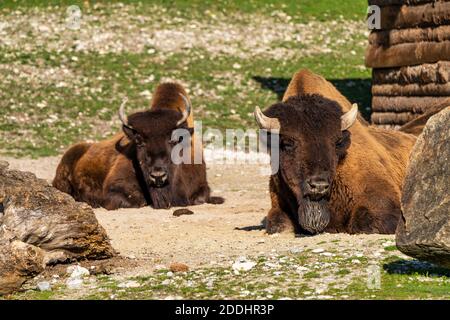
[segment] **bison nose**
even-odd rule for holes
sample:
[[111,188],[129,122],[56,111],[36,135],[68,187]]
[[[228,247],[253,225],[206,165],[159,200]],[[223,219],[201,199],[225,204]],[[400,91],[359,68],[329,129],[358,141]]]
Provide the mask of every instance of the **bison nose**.
[[150,177],[153,183],[154,183],[158,186],[165,184],[165,183],[167,180],[168,175],[166,171],[162,170],[155,170],[150,173]]
[[314,176],[307,179],[307,188],[308,194],[319,195],[324,195],[328,193],[330,188],[330,183],[328,178],[322,175],[318,175],[320,176]]

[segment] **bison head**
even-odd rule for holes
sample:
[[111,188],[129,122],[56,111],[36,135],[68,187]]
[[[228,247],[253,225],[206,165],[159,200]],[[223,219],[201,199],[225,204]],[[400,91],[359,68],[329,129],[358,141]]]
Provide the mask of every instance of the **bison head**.
[[[153,207],[158,208],[167,208],[171,206],[171,187],[170,182],[176,173],[176,169],[178,165],[173,162],[171,158],[173,148],[180,143],[190,146],[190,138],[193,132],[193,128],[187,128],[187,121],[191,111],[191,106],[189,101],[184,95],[180,94],[185,104],[185,109],[181,114],[179,111],[171,109],[158,109],[135,113],[127,117],[124,110],[126,99],[122,104],[119,111],[119,117],[122,123],[122,127],[123,131],[130,141],[135,150],[135,157],[146,185],[149,191]],[[180,131],[185,133],[180,135]]]
[[303,230],[313,234],[324,231],[330,220],[329,202],[338,164],[345,156],[351,142],[349,129],[354,123],[357,117],[358,111],[356,103],[350,111],[344,114],[338,104],[319,95],[305,95],[292,97],[285,101],[271,106],[263,114],[258,107],[255,111],[255,117],[261,129],[267,130],[273,134],[279,134],[279,160],[280,168],[278,174],[280,178],[291,192],[297,203],[293,206],[297,209],[298,221]]

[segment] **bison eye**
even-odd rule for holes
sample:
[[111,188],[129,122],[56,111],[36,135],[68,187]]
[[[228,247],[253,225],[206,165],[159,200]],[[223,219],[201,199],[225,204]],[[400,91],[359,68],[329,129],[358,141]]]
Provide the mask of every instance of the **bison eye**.
[[348,131],[344,131],[343,134],[335,143],[337,149],[343,149],[347,147],[348,147],[350,139],[350,134]]
[[337,148],[342,148],[344,146],[345,142],[346,141],[342,138],[341,138],[337,140],[335,144]]
[[295,146],[295,142],[290,139],[286,139],[285,137],[285,139],[281,139],[280,143],[280,147],[282,151],[290,151],[294,150]]

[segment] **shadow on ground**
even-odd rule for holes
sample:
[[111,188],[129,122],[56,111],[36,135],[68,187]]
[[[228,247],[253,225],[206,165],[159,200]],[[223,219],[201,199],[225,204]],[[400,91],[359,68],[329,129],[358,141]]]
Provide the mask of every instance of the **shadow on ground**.
[[417,274],[425,276],[433,276],[440,277],[444,276],[446,277],[450,277],[450,269],[443,268],[430,263],[417,260],[411,260],[399,259],[394,261],[387,263],[383,265],[383,269],[390,274],[401,274],[412,275]]
[[[353,103],[358,103],[361,112],[366,120],[370,121],[371,109],[371,78],[364,79],[360,78],[349,78],[347,79],[326,79],[329,81],[345,96]],[[263,89],[270,90],[277,94],[278,99],[281,100],[285,91],[289,85],[290,79],[285,78],[269,77],[254,76],[253,79],[260,84]]]

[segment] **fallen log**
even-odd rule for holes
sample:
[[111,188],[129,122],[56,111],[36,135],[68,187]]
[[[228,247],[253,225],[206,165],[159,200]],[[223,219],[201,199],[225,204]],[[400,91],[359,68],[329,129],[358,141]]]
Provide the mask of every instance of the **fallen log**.
[[420,114],[409,112],[398,113],[392,112],[386,112],[378,113],[380,112],[375,112],[371,114],[371,119],[374,124],[392,124],[401,125],[405,124],[410,121],[411,121],[420,116]]
[[432,83],[439,84],[444,84],[450,82],[450,61],[441,61],[431,64],[425,64],[413,66],[406,66],[398,68],[374,69],[372,72],[372,78],[373,84],[397,84],[401,85],[412,84],[428,84]]
[[43,271],[45,266],[44,259],[44,251],[35,246],[23,242],[10,239],[1,239],[0,244],[1,251],[0,258],[0,295],[3,295],[11,293],[21,287],[26,280],[37,275]]
[[384,30],[420,27],[426,27],[450,24],[450,2],[438,1],[440,2],[435,2],[420,4],[415,6],[401,5],[385,6],[381,8],[381,29]]
[[372,110],[376,112],[409,112],[422,114],[430,110],[434,106],[440,104],[446,103],[449,101],[449,97],[396,97],[374,96],[372,99]]
[[372,31],[369,37],[369,44],[372,46],[378,46],[389,47],[400,44],[405,43],[432,42],[439,42],[446,41],[450,40],[450,26],[448,25],[436,27],[428,28],[397,29],[380,31]]
[[37,179],[35,175],[28,172],[9,170],[6,162],[0,161],[0,295],[12,292],[19,289],[23,282],[41,272],[46,265],[89,259],[93,260],[113,257],[116,253],[112,247],[104,229],[98,222],[92,208],[83,203],[77,202],[70,196],[52,187],[46,181]]
[[420,84],[409,84],[405,85],[391,84],[372,85],[372,92],[373,96],[450,96],[450,82],[445,84],[437,84],[431,83],[422,85]]
[[[415,5],[427,3],[433,3],[437,1],[438,0],[370,0],[368,1],[369,5],[376,5],[382,7],[386,6],[401,5]],[[450,1],[448,0],[440,0],[443,1]]]
[[441,60],[449,59],[450,55],[450,41],[445,41],[441,42],[425,42],[400,44],[389,47],[375,46],[369,45],[367,48],[365,58],[366,66],[372,68],[385,68],[407,66],[428,63],[434,63]]

